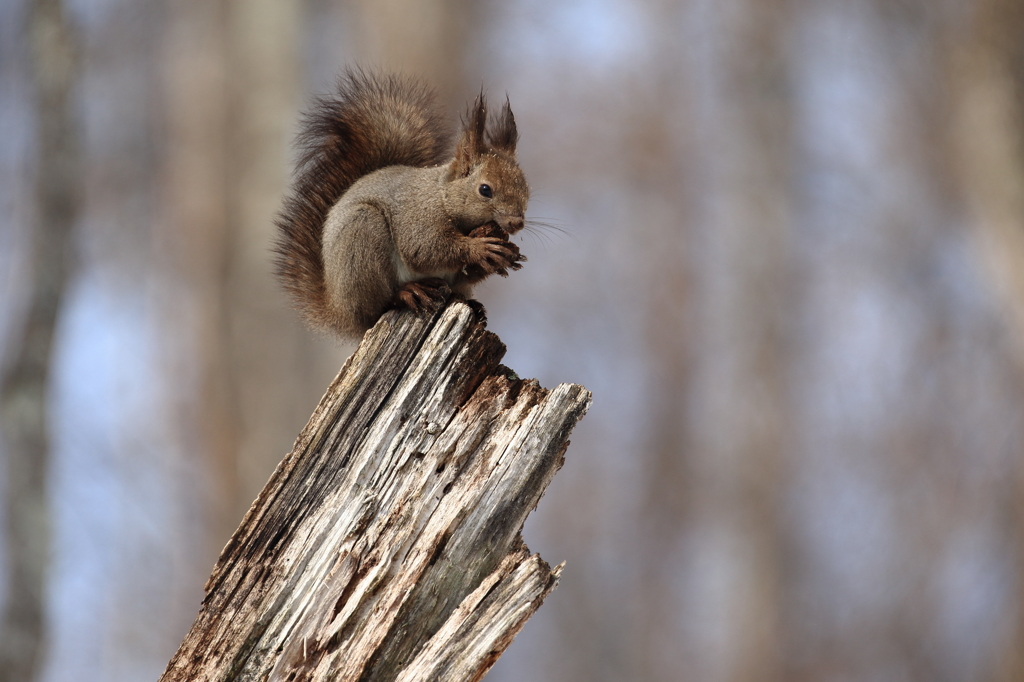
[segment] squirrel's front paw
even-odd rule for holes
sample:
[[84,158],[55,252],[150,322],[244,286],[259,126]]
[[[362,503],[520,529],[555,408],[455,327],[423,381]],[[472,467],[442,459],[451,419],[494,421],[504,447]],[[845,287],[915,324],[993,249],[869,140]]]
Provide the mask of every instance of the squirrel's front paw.
[[445,280],[438,278],[426,278],[419,280],[411,281],[401,285],[396,294],[396,304],[405,306],[413,312],[418,314],[421,310],[434,311],[448,299],[451,294],[451,288]]
[[503,277],[508,277],[508,270],[519,270],[526,259],[520,252],[518,246],[506,239],[507,235],[497,236],[476,236],[488,234],[486,225],[475,230],[469,235],[473,240],[473,244],[469,261],[466,266],[465,271],[472,281],[477,281],[491,274],[496,273]]

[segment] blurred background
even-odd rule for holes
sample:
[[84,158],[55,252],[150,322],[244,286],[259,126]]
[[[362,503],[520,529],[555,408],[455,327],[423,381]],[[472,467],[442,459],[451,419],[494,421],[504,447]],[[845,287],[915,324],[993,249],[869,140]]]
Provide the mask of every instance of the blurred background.
[[577,428],[563,468],[524,530],[527,543],[552,563],[568,561],[561,584],[486,678],[490,681],[1023,681],[1024,653],[1024,2],[1005,0],[0,0],[0,603],[0,681],[132,682],[157,679],[193,620],[215,557],[352,348],[305,330],[271,277],[272,220],[289,180],[299,111],[348,64],[407,71],[433,81],[455,116],[481,87],[510,98],[521,130],[520,159],[534,190],[528,216],[555,225],[516,238],[530,262],[521,271],[478,287],[511,368],[548,386],[571,380],[594,391],[594,407]]

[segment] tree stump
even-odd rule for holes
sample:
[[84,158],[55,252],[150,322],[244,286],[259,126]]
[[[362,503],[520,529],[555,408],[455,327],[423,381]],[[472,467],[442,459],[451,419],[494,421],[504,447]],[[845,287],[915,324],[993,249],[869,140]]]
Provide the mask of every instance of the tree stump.
[[591,394],[579,385],[563,384],[550,391],[498,364],[506,348],[471,305],[457,301],[426,317],[391,310],[369,331],[331,385],[289,454],[283,459],[223,551],[209,579],[199,615],[160,681],[480,680],[558,581],[562,566],[553,569],[537,555],[531,556],[521,537],[522,525],[562,463],[570,432],[589,407]]

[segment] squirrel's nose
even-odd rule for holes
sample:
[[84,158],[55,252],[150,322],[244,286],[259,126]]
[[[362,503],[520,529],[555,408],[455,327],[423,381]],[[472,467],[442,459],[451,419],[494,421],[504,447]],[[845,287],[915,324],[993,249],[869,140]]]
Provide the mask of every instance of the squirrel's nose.
[[521,216],[513,216],[507,219],[507,224],[505,228],[507,232],[512,233],[519,231],[524,227],[524,218]]

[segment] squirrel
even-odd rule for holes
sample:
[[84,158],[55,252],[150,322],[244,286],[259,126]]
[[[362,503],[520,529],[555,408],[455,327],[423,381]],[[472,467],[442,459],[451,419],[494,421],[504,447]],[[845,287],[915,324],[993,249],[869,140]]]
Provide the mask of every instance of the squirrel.
[[276,273],[298,308],[312,325],[348,338],[362,335],[390,307],[406,307],[414,311],[433,310],[453,293],[468,299],[474,284],[494,273],[505,276],[526,260],[507,236],[522,229],[530,190],[515,157],[518,133],[508,98],[496,120],[489,121],[483,91],[469,109],[453,153],[448,123],[436,104],[435,93],[417,81],[350,70],[342,74],[334,96],[319,98],[304,118],[298,139],[300,155],[293,187],[277,220]]

